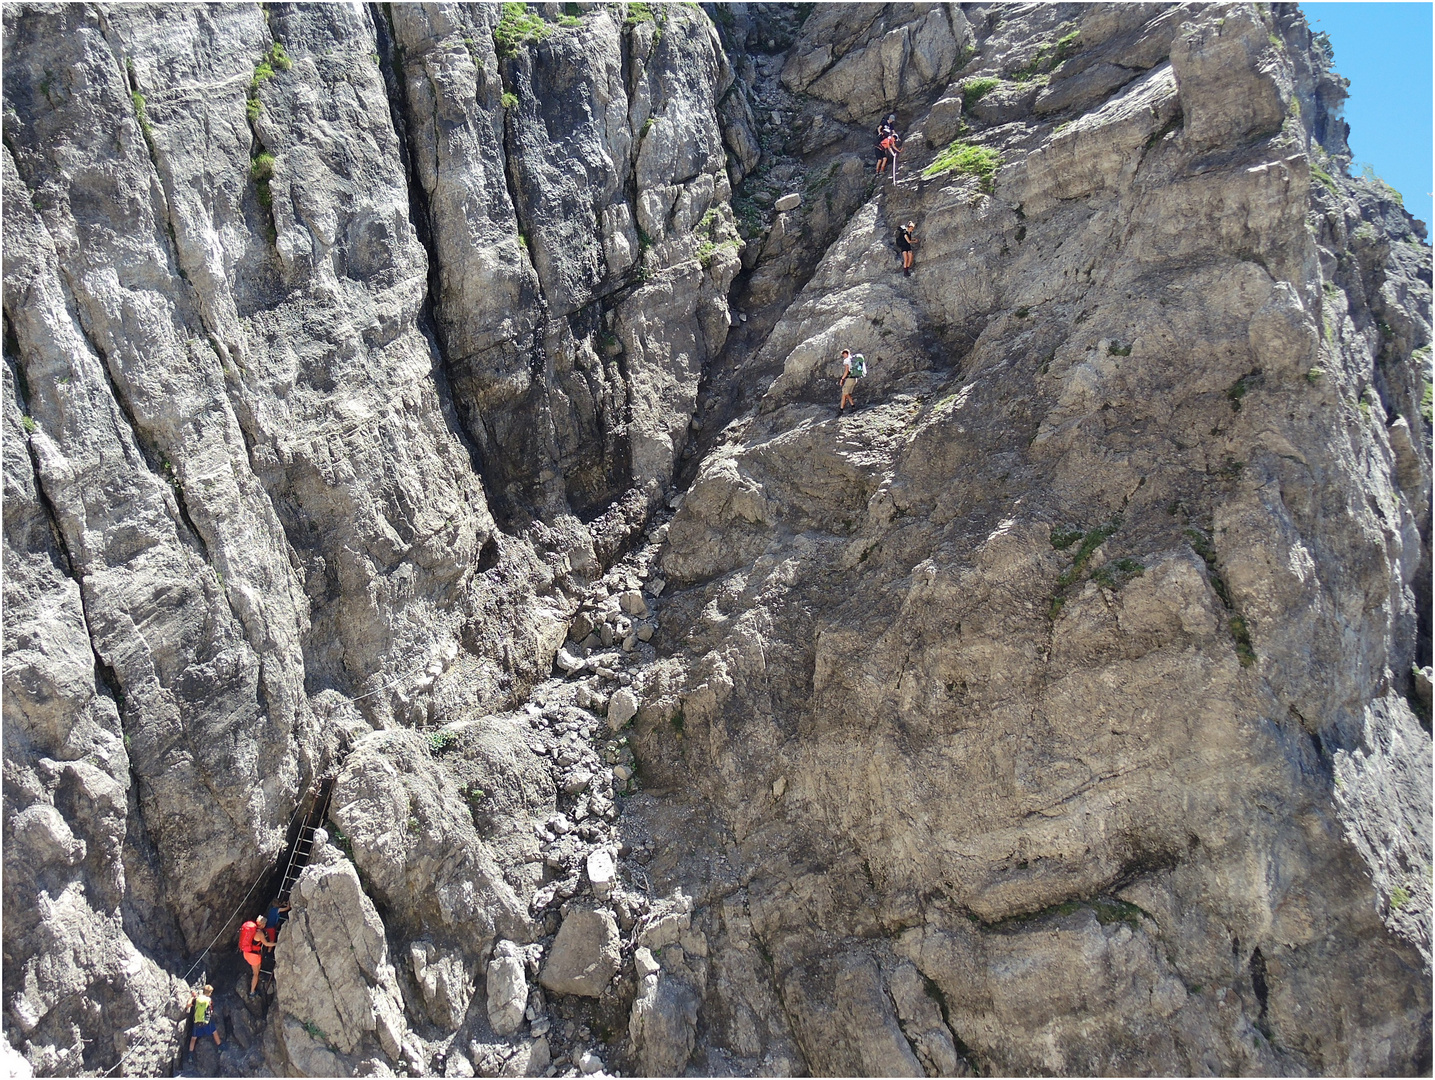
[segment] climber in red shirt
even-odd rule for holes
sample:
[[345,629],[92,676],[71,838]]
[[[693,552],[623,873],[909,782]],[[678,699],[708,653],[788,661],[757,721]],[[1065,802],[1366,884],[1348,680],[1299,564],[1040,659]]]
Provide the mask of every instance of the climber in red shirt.
[[253,995],[257,990],[262,959],[262,949],[273,947],[265,935],[258,933],[265,927],[267,920],[263,914],[254,919],[247,921],[241,927],[239,938],[239,950],[252,969],[252,979],[249,993]]

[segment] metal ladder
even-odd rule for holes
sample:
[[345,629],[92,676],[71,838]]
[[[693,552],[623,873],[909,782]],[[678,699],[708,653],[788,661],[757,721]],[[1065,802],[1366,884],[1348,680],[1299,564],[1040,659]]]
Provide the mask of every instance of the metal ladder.
[[[315,830],[319,828],[326,815],[334,778],[328,777],[316,780],[307,797],[311,803],[288,854],[277,894],[279,904],[288,903],[292,889],[308,863],[313,851]],[[273,985],[275,949],[266,949],[260,967],[261,987],[266,990]]]

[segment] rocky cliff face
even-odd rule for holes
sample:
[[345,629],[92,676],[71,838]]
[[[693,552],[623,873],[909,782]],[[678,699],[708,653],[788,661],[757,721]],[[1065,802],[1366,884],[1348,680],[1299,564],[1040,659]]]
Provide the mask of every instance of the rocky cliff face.
[[[1389,187],[1347,176],[1342,80],[1294,5],[11,5],[4,12],[4,1031],[9,1059],[47,1075],[164,1073],[181,1045],[186,980],[210,972],[227,1043],[198,1067],[223,1074],[548,1074],[1411,1073],[1430,1069],[1430,247]],[[263,902],[301,802],[319,777],[334,777],[328,820],[276,953],[277,995],[240,1000],[233,936]],[[897,182],[871,175],[870,128],[892,111],[906,136]],[[856,410],[835,410],[839,349],[869,358]],[[909,220],[919,240],[914,274],[903,276],[892,237]]]

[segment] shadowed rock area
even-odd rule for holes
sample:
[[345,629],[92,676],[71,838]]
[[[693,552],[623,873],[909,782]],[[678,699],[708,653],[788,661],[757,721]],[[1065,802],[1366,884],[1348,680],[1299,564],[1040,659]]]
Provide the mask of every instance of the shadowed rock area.
[[[1293,4],[470,4],[7,5],[4,11],[4,1062],[20,1075],[1428,1075],[1431,1067],[1431,259],[1425,228],[1379,180],[1352,177],[1337,60]],[[267,907],[292,865],[291,908],[259,994],[236,947],[239,925]],[[208,979],[222,1041],[187,1055],[189,991]],[[891,113],[903,138],[895,175],[873,172],[875,126]],[[838,411],[841,349],[866,356],[853,407]],[[895,240],[908,221],[919,243],[907,275]]]

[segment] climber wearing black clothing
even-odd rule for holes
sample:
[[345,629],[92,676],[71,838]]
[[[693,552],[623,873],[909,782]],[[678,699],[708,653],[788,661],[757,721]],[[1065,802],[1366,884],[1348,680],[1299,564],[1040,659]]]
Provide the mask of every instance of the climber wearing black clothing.
[[912,234],[915,228],[915,221],[909,221],[905,226],[898,229],[896,239],[896,245],[902,255],[904,276],[911,276],[913,253],[914,247],[918,242]]
[[892,174],[895,182],[896,172],[897,154],[900,153],[900,139],[895,126],[897,114],[889,114],[879,126],[876,133],[877,143],[875,148],[876,156],[876,173],[882,175],[889,160],[892,164]]

